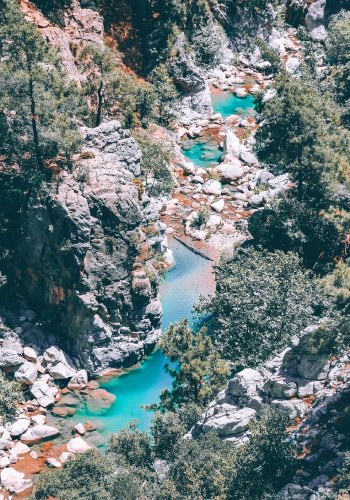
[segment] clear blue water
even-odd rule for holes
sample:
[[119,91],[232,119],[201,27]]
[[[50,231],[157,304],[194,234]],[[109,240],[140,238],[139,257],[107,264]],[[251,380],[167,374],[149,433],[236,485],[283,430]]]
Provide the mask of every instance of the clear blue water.
[[[158,402],[160,393],[163,389],[171,387],[171,376],[165,371],[164,366],[167,361],[159,349],[152,354],[138,368],[132,369],[120,376],[103,383],[101,387],[117,396],[116,402],[104,413],[89,412],[85,405],[78,409],[77,413],[69,419],[70,423],[84,422],[97,419],[104,426],[100,433],[107,438],[110,433],[117,432],[133,420],[137,420],[139,428],[143,430],[148,430],[153,413],[146,411],[142,406]],[[188,319],[189,323],[193,325],[192,308],[201,295],[206,295],[213,293],[215,284],[211,262],[206,260],[192,252],[176,240],[172,240],[170,245],[174,253],[176,264],[167,274],[161,285],[161,297],[163,308],[163,331],[167,328],[170,324],[183,318]]]
[[230,91],[222,91],[213,93],[211,97],[213,110],[217,113],[220,113],[225,118],[233,114],[236,114],[245,117],[254,116],[254,108],[255,104],[253,95],[249,95],[243,98],[238,97]]
[[182,151],[185,157],[195,165],[198,167],[204,168],[213,167],[217,165],[221,159],[222,153],[219,149],[219,144],[209,137],[204,136],[193,139],[189,139],[182,142]]

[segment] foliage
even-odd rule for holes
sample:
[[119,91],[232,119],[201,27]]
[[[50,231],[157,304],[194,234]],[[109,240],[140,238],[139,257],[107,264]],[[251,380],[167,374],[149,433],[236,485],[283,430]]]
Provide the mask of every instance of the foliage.
[[291,480],[296,470],[297,461],[296,457],[297,447],[285,430],[289,420],[276,411],[270,411],[261,418],[252,429],[252,434],[248,444],[238,449],[235,469],[228,496],[232,500],[256,500],[275,493]]
[[172,324],[162,337],[160,344],[161,349],[173,365],[167,365],[166,369],[174,378],[171,391],[165,390],[161,395],[160,410],[173,410],[192,403],[201,407],[208,403],[223,386],[229,374],[228,365],[219,356],[214,347],[210,338],[203,329],[197,332],[192,331],[188,326],[187,321],[183,320],[175,324]]
[[152,450],[150,438],[147,433],[137,430],[136,423],[131,423],[128,428],[124,429],[118,433],[111,435],[108,445],[108,450],[116,456],[121,458],[121,456],[127,465],[132,466],[146,468],[151,468],[154,458]]
[[348,146],[349,138],[347,134],[334,133],[334,127],[340,127],[340,115],[335,104],[320,96],[309,82],[282,75],[276,81],[277,95],[261,106],[261,121],[263,125],[256,134],[257,142],[257,150],[260,160],[276,171],[289,173],[292,181],[297,184],[297,196],[299,200],[311,199],[315,205],[322,203],[327,194],[327,175],[336,179],[339,163],[349,164]]
[[159,123],[164,126],[169,126],[175,117],[173,109],[174,102],[178,96],[178,93],[165,65],[161,64],[154,69],[151,79],[156,98],[157,114]]
[[23,400],[23,395],[21,389],[20,384],[14,381],[9,381],[4,374],[0,370],[0,422],[4,424],[14,419],[16,415],[16,405]]
[[343,261],[339,261],[335,267],[332,273],[327,274],[321,281],[321,283],[326,291],[334,300],[339,309],[344,310],[344,313],[348,313],[350,302],[350,267],[348,263]]
[[191,221],[191,227],[196,229],[200,229],[204,226],[205,226],[209,219],[210,213],[209,209],[204,205],[203,206],[202,204],[197,213],[193,218]]
[[343,493],[350,493],[350,452],[347,452],[345,456],[344,462],[343,466],[340,471],[338,485],[339,483],[340,492]]
[[342,11],[339,15],[332,17],[329,24],[326,48],[327,61],[330,65],[330,76],[325,83],[331,88],[336,99],[343,107],[344,121],[349,128],[350,120],[350,42],[350,13],[346,11]]
[[325,212],[313,207],[309,202],[300,202],[291,190],[287,195],[275,201],[263,211],[256,212],[249,220],[248,227],[256,245],[260,245],[271,251],[275,250],[292,251],[298,253],[307,267],[323,270],[332,265],[334,259],[347,253],[346,236],[350,229],[347,220],[342,217],[340,211]]
[[165,143],[156,142],[152,142],[143,135],[138,135],[137,140],[142,152],[142,162],[141,166],[145,192],[151,197],[156,197],[156,198],[169,195],[174,190],[174,183],[170,167],[170,150]]
[[283,349],[292,335],[297,334],[324,313],[327,303],[316,283],[315,278],[311,272],[304,269],[297,255],[293,253],[269,252],[248,247],[239,249],[230,260],[220,262],[216,267],[216,291],[215,296],[202,300],[199,309],[200,314],[209,316],[207,323],[209,332],[223,357],[230,360],[237,370],[247,366],[253,366],[264,362],[275,353]]
[[139,496],[141,486],[135,475],[130,471],[117,465],[112,457],[107,455],[103,455],[97,451],[92,450],[82,454],[78,455],[66,462],[61,470],[43,473],[39,475],[35,482],[35,487],[33,495],[34,499],[58,498],[61,500],[79,500],[83,498],[87,500],[95,500],[98,498],[102,500],[109,500],[112,498],[127,498],[131,500],[136,500]]
[[66,81],[54,56],[34,26],[26,21],[15,1],[11,0],[0,6],[0,43],[3,55],[0,65],[0,89],[1,144],[0,153],[19,163],[30,163],[43,170],[45,160],[63,153],[68,159],[80,144],[80,136],[75,121],[75,111],[79,106],[79,100],[75,86]]

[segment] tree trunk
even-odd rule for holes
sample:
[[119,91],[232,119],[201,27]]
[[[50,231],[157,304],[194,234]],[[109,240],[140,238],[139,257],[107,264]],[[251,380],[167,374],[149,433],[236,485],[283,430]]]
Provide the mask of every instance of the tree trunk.
[[101,123],[102,112],[103,102],[104,93],[103,90],[103,82],[101,81],[97,92],[98,100],[98,104],[96,117],[95,126],[98,127]]
[[35,98],[34,94],[33,81],[31,77],[29,80],[29,93],[31,105],[31,123],[34,143],[35,151],[38,167],[43,170],[44,167],[41,153],[37,123],[36,106]]

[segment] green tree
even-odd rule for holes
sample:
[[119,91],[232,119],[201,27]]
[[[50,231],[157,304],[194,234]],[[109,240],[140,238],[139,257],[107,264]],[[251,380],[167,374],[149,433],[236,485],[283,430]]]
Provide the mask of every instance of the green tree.
[[296,470],[297,463],[296,456],[298,448],[286,430],[288,419],[283,417],[279,412],[271,411],[262,416],[260,421],[254,425],[249,442],[238,450],[236,458],[236,465],[227,497],[233,500],[258,500],[277,493],[281,488],[291,480]]
[[160,344],[161,349],[171,362],[166,368],[173,378],[172,389],[163,391],[160,398],[160,410],[175,410],[185,405],[192,404],[202,407],[208,403],[222,388],[229,375],[228,364],[222,360],[216,351],[209,336],[203,330],[195,332],[190,329],[186,320],[172,324],[162,337]]
[[344,122],[349,128],[350,104],[350,13],[346,11],[342,11],[339,15],[332,17],[328,28],[328,36],[326,44],[326,52],[328,63],[330,66],[329,77],[322,83],[332,91],[335,98],[343,107]]
[[268,165],[277,172],[288,172],[292,179],[297,185],[297,196],[300,202],[305,198],[312,198],[315,204],[318,199],[322,202],[327,186],[324,176],[326,171],[332,171],[331,175],[335,175],[337,162],[333,160],[334,146],[330,156],[330,146],[333,141],[330,124],[334,126],[340,126],[340,116],[332,106],[322,96],[317,93],[309,82],[281,75],[276,82],[277,96],[260,106],[262,125],[256,134],[257,142],[257,150],[260,160]]
[[165,65],[161,64],[152,72],[152,82],[156,98],[156,102],[158,110],[158,120],[161,125],[168,126],[172,122],[175,117],[174,111],[173,109],[175,100],[178,96],[176,88],[171,78]]
[[346,239],[350,229],[347,212],[333,209],[329,212],[319,210],[309,202],[301,202],[295,198],[292,190],[287,195],[276,200],[263,211],[257,211],[250,219],[248,225],[249,232],[254,238],[254,242],[257,246],[261,245],[269,251],[280,250],[297,252],[302,259],[305,266],[323,272],[334,265],[334,261],[340,257],[347,255],[347,248]]
[[174,182],[170,167],[170,150],[164,143],[154,142],[151,141],[143,135],[138,135],[137,140],[142,152],[142,161],[141,166],[145,192],[150,196],[155,198],[170,195],[174,188]]
[[91,450],[83,454],[78,455],[66,462],[61,470],[48,472],[40,474],[35,482],[34,487],[33,497],[39,500],[51,498],[56,498],[62,500],[79,500],[83,498],[87,500],[110,500],[113,498],[126,498],[132,500],[136,500],[139,496],[141,489],[141,485],[134,473],[130,470],[117,466],[113,457],[102,454],[95,450]]
[[23,394],[21,390],[20,384],[16,382],[8,380],[4,374],[0,370],[0,422],[4,424],[14,419],[16,415],[16,407],[23,399]]
[[9,158],[19,162],[35,160],[34,164],[43,171],[45,159],[52,158],[63,152],[68,158],[80,145],[80,135],[76,126],[74,113],[77,103],[77,94],[72,84],[68,83],[62,74],[55,66],[57,62],[34,26],[25,20],[15,0],[10,0],[5,4],[0,4],[0,44],[3,56],[0,66],[0,111],[3,128],[1,153]]
[[285,347],[291,336],[295,335],[325,312],[327,302],[323,296],[311,271],[305,270],[296,254],[277,251],[271,253],[249,247],[240,249],[227,261],[222,260],[216,267],[216,294],[208,299],[203,299],[199,307],[199,312],[209,317],[207,324],[209,332],[223,357],[231,361],[235,369],[260,364]]
[[112,51],[106,47],[87,44],[79,54],[79,61],[86,78],[85,84],[83,90],[90,102],[90,107],[94,108],[94,126],[98,127],[101,123],[103,116],[104,107],[107,107],[106,101],[111,98],[110,92],[110,88],[113,80],[117,78],[115,57]]
[[135,421],[129,425],[129,427],[120,431],[119,433],[111,435],[108,445],[108,450],[116,456],[121,458],[125,461],[126,465],[131,466],[148,469],[152,468],[154,457],[150,437],[147,433],[138,430]]

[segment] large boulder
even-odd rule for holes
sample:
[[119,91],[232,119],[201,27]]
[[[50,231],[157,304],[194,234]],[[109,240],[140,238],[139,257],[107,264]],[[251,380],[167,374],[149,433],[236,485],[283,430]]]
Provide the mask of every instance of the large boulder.
[[221,168],[220,166],[221,177],[223,182],[230,182],[235,181],[243,177],[244,173],[241,162],[237,159],[232,159],[229,164],[224,164]]
[[0,475],[1,483],[2,487],[12,493],[16,493],[18,494],[26,490],[32,486],[32,481],[28,479],[25,479],[25,474],[16,470],[11,467],[9,467],[2,470]]
[[305,19],[307,27],[310,33],[312,38],[317,41],[324,41],[327,37],[327,32],[325,28],[325,14],[326,0],[318,0],[311,4],[306,15]]
[[68,389],[79,390],[83,389],[87,386],[88,380],[88,375],[86,370],[82,369],[77,372],[71,379],[68,384]]
[[330,368],[330,359],[335,343],[335,332],[330,322],[324,321],[319,324],[311,326],[302,331],[300,337],[293,337],[291,342],[292,347],[285,352],[283,360],[283,367],[292,375],[311,380],[322,380],[326,379]]
[[14,350],[5,348],[0,348],[0,368],[5,368],[17,366],[23,364],[25,360]]
[[212,179],[208,179],[203,186],[203,193],[211,195],[220,196],[222,191],[221,187],[221,183],[219,181]]
[[31,388],[31,392],[38,402],[40,406],[45,408],[51,405],[55,402],[55,396],[57,395],[58,391],[57,387],[53,386],[49,386],[46,379],[41,378],[36,380],[33,384]]
[[10,433],[13,437],[19,436],[26,432],[30,425],[30,419],[27,417],[23,416],[10,425],[8,429]]
[[236,374],[234,378],[231,379],[228,385],[228,393],[234,396],[251,395],[255,395],[258,389],[262,387],[264,379],[259,371],[253,369],[247,368]]
[[241,146],[239,138],[236,136],[232,130],[228,130],[230,131],[227,131],[224,138],[223,147],[223,157],[225,158],[230,157],[234,158],[238,158],[238,157],[240,153]]
[[256,411],[250,408],[245,408],[239,409],[228,404],[223,404],[215,407],[215,411],[207,416],[204,420],[202,427],[203,432],[215,431],[220,437],[225,437],[241,433],[249,428],[250,423],[253,421],[256,415]]
[[39,442],[48,438],[51,438],[59,434],[59,430],[54,427],[46,425],[36,425],[30,428],[21,436],[21,440],[25,442],[30,444]]
[[76,454],[79,453],[83,453],[87,451],[92,448],[84,441],[84,439],[80,437],[77,437],[70,440],[67,445],[68,452]]
[[34,364],[28,361],[27,361],[21,365],[19,369],[15,372],[14,376],[17,381],[25,384],[30,385],[34,383],[37,378],[38,374],[37,370]]

